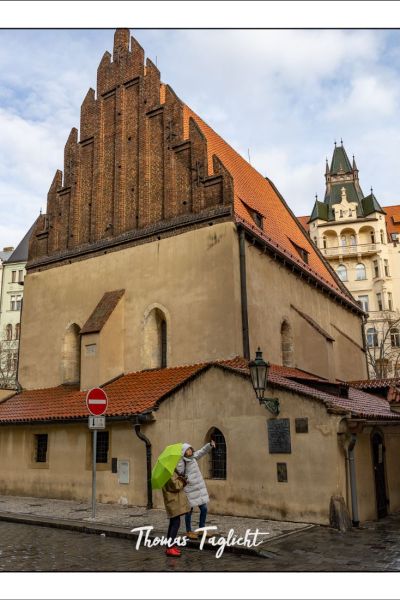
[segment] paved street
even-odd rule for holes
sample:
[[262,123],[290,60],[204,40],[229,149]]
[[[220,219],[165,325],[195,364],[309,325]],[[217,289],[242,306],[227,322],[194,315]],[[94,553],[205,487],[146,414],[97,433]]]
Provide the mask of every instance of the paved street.
[[135,542],[129,540],[31,525],[0,522],[0,571],[279,571],[398,571],[400,567],[400,514],[385,519],[377,523],[369,523],[364,528],[343,534],[329,528],[317,527],[276,540],[265,547],[263,557],[250,556],[227,552],[218,560],[210,550],[184,549],[181,558],[167,558],[161,548],[135,550]]

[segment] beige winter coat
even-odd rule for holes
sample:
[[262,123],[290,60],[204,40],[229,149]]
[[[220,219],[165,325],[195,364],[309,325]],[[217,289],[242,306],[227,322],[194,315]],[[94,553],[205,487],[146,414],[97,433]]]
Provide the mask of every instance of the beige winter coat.
[[186,495],[184,491],[184,487],[186,484],[184,479],[174,472],[171,478],[162,489],[163,497],[166,511],[169,518],[182,515],[188,512],[190,508]]

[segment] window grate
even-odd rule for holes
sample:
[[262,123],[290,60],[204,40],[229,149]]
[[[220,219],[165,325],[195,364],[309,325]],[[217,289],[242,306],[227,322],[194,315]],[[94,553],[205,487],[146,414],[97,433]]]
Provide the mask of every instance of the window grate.
[[96,458],[96,463],[108,463],[109,441],[109,431],[97,431],[97,435]]
[[211,439],[215,441],[216,447],[212,448],[211,455],[211,472],[210,476],[214,479],[226,479],[226,444],[225,439],[221,431],[215,428],[211,435]]
[[45,463],[47,459],[48,434],[36,434],[35,437],[36,450],[35,455],[35,462]]

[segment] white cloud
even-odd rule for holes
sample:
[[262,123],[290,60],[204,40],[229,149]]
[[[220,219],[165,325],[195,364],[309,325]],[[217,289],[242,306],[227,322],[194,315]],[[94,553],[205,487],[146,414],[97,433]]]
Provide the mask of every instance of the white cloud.
[[[296,214],[309,214],[317,191],[322,198],[324,191],[324,160],[331,155],[334,140],[342,136],[349,154],[356,153],[362,185],[367,189],[371,183],[379,200],[392,203],[397,201],[397,157],[400,152],[400,126],[396,118],[400,108],[399,55],[393,43],[400,41],[400,32],[325,30],[140,30],[133,33],[153,61],[157,60],[163,80],[246,158],[249,147],[253,165],[274,181]],[[0,230],[0,245],[16,245],[15,232],[24,233],[46,201],[46,195],[56,168],[62,168],[63,148],[71,127],[78,127],[80,105],[89,87],[95,87],[97,66],[105,49],[112,51],[113,32],[109,30],[26,30],[14,31],[0,30],[0,224],[6,222],[11,226]]]

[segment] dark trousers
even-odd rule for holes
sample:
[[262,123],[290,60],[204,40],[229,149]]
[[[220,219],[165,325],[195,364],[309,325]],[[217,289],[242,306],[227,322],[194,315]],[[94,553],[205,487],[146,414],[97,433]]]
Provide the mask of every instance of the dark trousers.
[[169,539],[174,540],[177,536],[180,526],[180,516],[181,515],[170,518],[167,536]]
[[[199,528],[201,528],[205,527],[206,520],[207,514],[207,504],[201,504],[203,505],[199,505],[200,512],[199,523]],[[186,530],[187,532],[192,531],[191,526],[191,522],[193,510],[193,506],[189,512],[185,514],[185,520]]]

